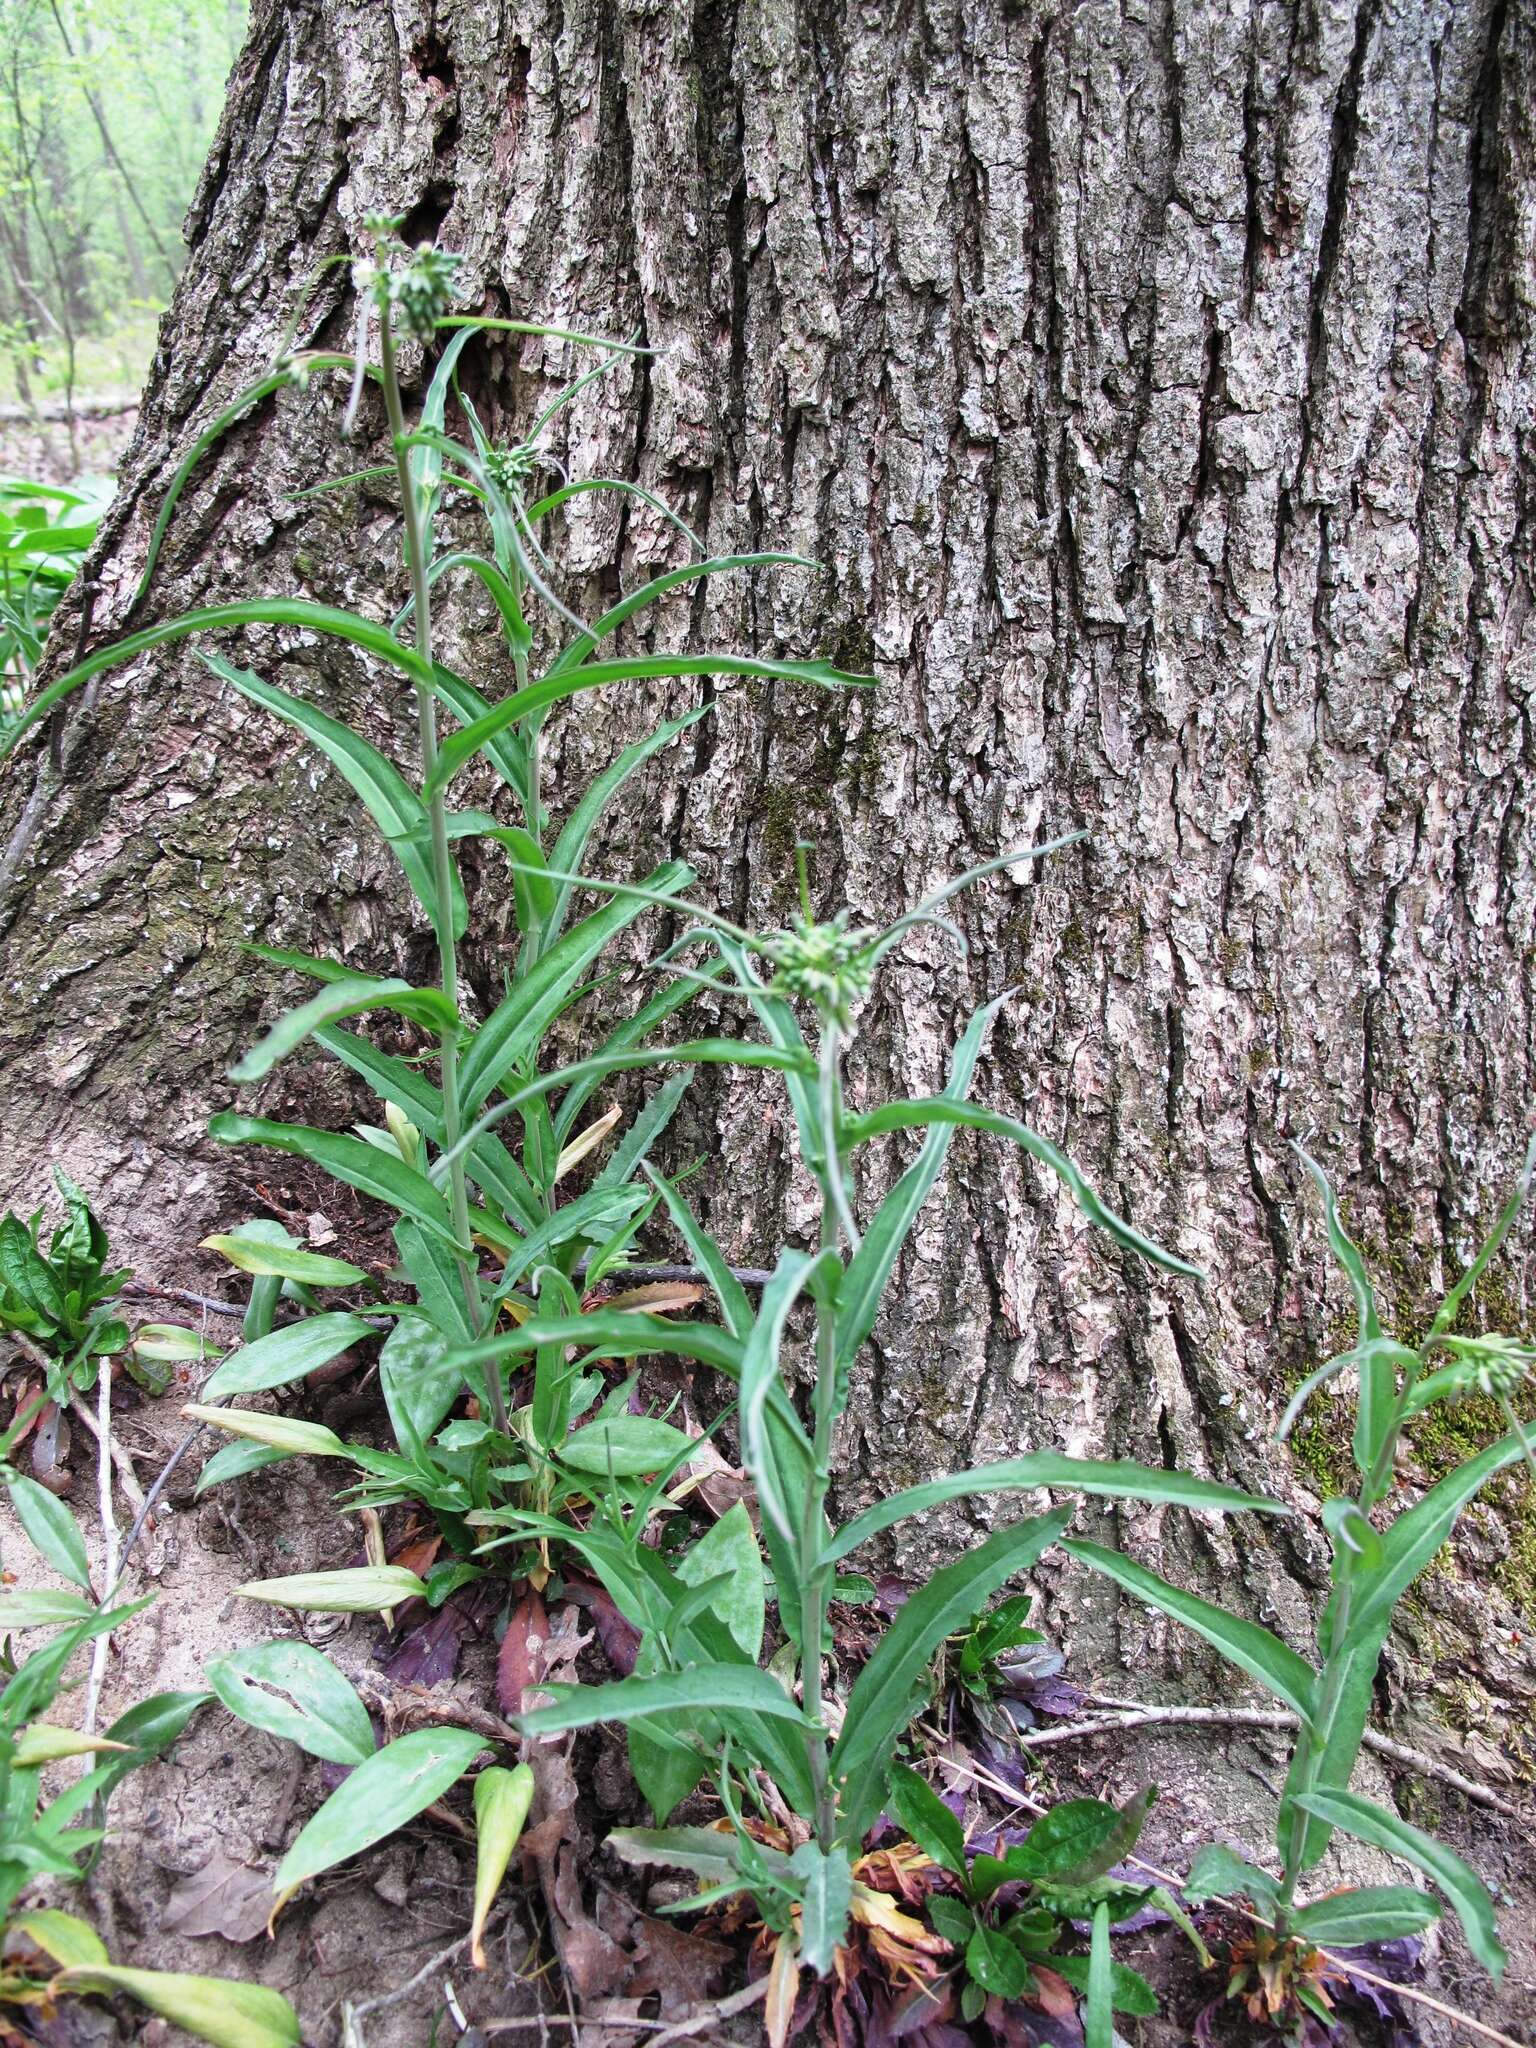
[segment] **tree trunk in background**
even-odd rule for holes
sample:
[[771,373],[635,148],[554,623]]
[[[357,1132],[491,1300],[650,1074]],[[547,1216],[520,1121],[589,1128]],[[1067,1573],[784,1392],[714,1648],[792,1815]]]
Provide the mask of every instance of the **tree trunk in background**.
[[[622,813],[596,872],[685,852],[731,915],[782,920],[796,836],[814,837],[819,894],[878,917],[1001,846],[1087,825],[1093,844],[962,903],[970,955],[917,933],[870,1010],[860,1087],[934,1089],[963,1015],[1013,985],[976,1092],[1067,1145],[1113,1203],[1209,1269],[1209,1287],[1162,1286],[1090,1232],[1054,1185],[992,1143],[961,1141],[855,1393],[847,1496],[1038,1444],[1172,1461],[1262,1486],[1277,1403],[1345,1324],[1293,1138],[1336,1173],[1395,1310],[1413,1325],[1518,1164],[1533,1079],[1531,429],[1536,20],[1501,0],[1192,6],[929,4],[896,16],[814,0],[505,4],[492,0],[257,0],[109,532],[97,559],[96,637],[122,624],[157,502],[192,435],[268,363],[303,280],[381,210],[463,252],[466,307],[630,333],[662,352],[584,396],[571,417],[570,467],[638,479],[726,551],[787,545],[825,567],[676,598],[668,645],[753,643],[877,670],[873,696],[735,687]],[[34,755],[11,776],[4,830],[16,834],[0,1038],[6,1194],[30,1204],[55,1158],[95,1189],[142,1272],[187,1274],[196,1238],[294,1183],[283,1162],[220,1154],[201,1135],[230,1057],[294,990],[238,950],[250,935],[411,973],[427,952],[365,822],[313,757],[178,653],[141,663],[69,717],[58,776]],[[372,457],[336,441],[343,394],[332,378],[265,405],[197,473],[139,624],[201,600],[290,589],[386,615],[404,592],[388,495],[292,493]],[[807,1220],[780,1113],[759,1086],[698,1088],[672,1157],[708,1157],[702,1199],[738,1253],[762,1259]],[[1499,1713],[1530,1697],[1532,1663],[1508,1641],[1533,1525],[1474,1511],[1459,1564],[1431,1582],[1419,1647],[1472,1644]],[[1125,1516],[1126,1545],[1292,1623],[1320,1569],[1307,1541]],[[269,630],[246,635],[243,658],[412,755],[408,709],[359,663]],[[579,501],[558,546],[581,606],[680,558],[671,529],[604,496]],[[528,421],[570,358],[539,342],[475,344],[464,379],[501,438]],[[659,686],[556,721],[552,781],[582,782],[644,723],[693,700]],[[1071,1580],[1054,1618],[1102,1653],[1201,1664],[1187,1641]],[[347,1092],[318,1059],[283,1069],[262,1106],[349,1121]],[[301,340],[345,342],[353,303],[345,265],[325,272]],[[472,980],[483,1000],[500,981],[508,908],[482,888]],[[473,598],[448,623],[454,659],[507,686]],[[1338,1455],[1330,1425],[1303,1440],[1302,1489]],[[1517,1263],[1496,1288],[1501,1316],[1520,1316]]]

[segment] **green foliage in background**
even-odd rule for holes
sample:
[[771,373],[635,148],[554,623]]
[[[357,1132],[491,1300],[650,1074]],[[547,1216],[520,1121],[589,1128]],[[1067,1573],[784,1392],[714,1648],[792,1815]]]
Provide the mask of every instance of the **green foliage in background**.
[[182,224],[219,117],[225,81],[245,28],[242,0],[0,0],[0,346],[22,403],[59,391],[114,387],[136,392],[152,343],[153,317],[166,303],[183,261]]

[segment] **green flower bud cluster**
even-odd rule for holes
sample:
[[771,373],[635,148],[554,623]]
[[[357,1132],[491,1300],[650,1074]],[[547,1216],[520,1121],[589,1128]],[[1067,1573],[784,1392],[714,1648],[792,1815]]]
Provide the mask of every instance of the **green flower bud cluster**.
[[451,303],[456,273],[463,257],[458,253],[423,245],[414,252],[405,270],[380,274],[380,287],[388,292],[390,302],[403,328],[418,339],[431,340],[437,323]]
[[794,917],[789,931],[774,935],[764,947],[776,970],[772,988],[776,993],[804,999],[844,1031],[850,1030],[853,1008],[869,994],[873,979],[874,964],[870,953],[871,931],[846,929],[846,911],[828,923],[818,923],[802,916]]

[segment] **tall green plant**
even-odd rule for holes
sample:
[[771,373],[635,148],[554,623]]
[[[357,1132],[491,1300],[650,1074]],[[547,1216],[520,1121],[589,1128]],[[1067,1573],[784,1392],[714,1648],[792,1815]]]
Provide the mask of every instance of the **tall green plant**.
[[[1074,1540],[1064,1547],[1132,1595],[1199,1634],[1297,1714],[1299,1726],[1277,1819],[1278,1879],[1220,1848],[1204,1851],[1192,1872],[1188,1895],[1196,1899],[1231,1890],[1247,1893],[1270,1919],[1288,1964],[1298,1964],[1309,1944],[1383,1940],[1428,1926],[1441,1910],[1431,1895],[1399,1886],[1365,1888],[1302,1906],[1297,1896],[1303,1878],[1322,1859],[1335,1828],[1416,1865],[1453,1904],[1474,1954],[1496,1978],[1506,1961],[1488,1892],[1466,1864],[1433,1838],[1349,1789],[1370,1713],[1380,1660],[1399,1601],[1444,1548],[1464,1507],[1496,1475],[1532,1455],[1531,1436],[1512,1406],[1536,1353],[1514,1335],[1458,1333],[1457,1319],[1525,1204],[1536,1162],[1533,1143],[1517,1186],[1465,1272],[1444,1297],[1422,1342],[1410,1345],[1386,1331],[1367,1265],[1342,1225],[1332,1188],[1316,1161],[1300,1155],[1321,1193],[1330,1247],[1353,1292],[1358,1326],[1354,1344],[1319,1367],[1294,1394],[1280,1426],[1285,1437],[1312,1394],[1347,1373],[1357,1382],[1352,1453],[1358,1476],[1356,1491],[1327,1501],[1322,1515],[1331,1544],[1331,1595],[1319,1624],[1314,1661],[1308,1661],[1268,1630],[1175,1587],[1117,1551]],[[1456,1468],[1415,1502],[1397,1509],[1399,1449],[1412,1420],[1437,1405],[1480,1394],[1498,1403],[1510,1432]],[[1292,1989],[1303,2003],[1316,1998],[1298,1967]]]
[[[681,1324],[643,1314],[535,1319],[459,1352],[463,1369],[499,1372],[526,1355],[577,1352],[567,1370],[655,1353],[687,1356],[732,1378],[744,1464],[754,1485],[780,1623],[794,1651],[793,1684],[758,1667],[763,1570],[747,1524],[707,1569],[674,1572],[643,1538],[665,1471],[638,1510],[607,1496],[588,1530],[567,1535],[643,1637],[639,1675],[603,1687],[576,1687],[521,1720],[525,1733],[542,1737],[608,1720],[628,1724],[635,1772],[660,1821],[707,1774],[735,1824],[733,1837],[697,1828],[622,1831],[609,1839],[623,1856],[693,1869],[710,1881],[701,1902],[744,1888],[805,1966],[825,1971],[863,1897],[853,1869],[864,1836],[888,1801],[892,1759],[924,1695],[934,1652],[987,1598],[1064,1534],[1070,1508],[1006,1525],[913,1592],[833,1716],[825,1687],[829,1605],[842,1561],[880,1532],[952,1498],[1053,1489],[1225,1511],[1279,1506],[1179,1472],[1038,1454],[943,1477],[893,1495],[840,1527],[828,1518],[838,1424],[848,1405],[851,1370],[874,1325],[904,1244],[936,1181],[958,1127],[1005,1137],[1055,1174],[1089,1218],[1121,1246],[1176,1275],[1197,1270],[1106,1207],[1062,1150],[1023,1124],[967,1100],[995,1002],[972,1018],[956,1049],[945,1094],[854,1109],[848,1102],[844,1067],[878,963],[916,923],[944,923],[943,905],[968,884],[1071,842],[1048,847],[1015,849],[951,882],[882,932],[816,920],[801,855],[801,913],[786,931],[757,936],[699,908],[667,964],[746,1007],[762,1038],[695,1042],[583,1062],[530,1084],[526,1094],[574,1088],[620,1064],[726,1060],[782,1074],[804,1158],[820,1190],[818,1244],[783,1251],[755,1310],[676,1186],[653,1174],[684,1244],[713,1287],[721,1321]],[[925,1132],[920,1153],[866,1223],[859,1223],[858,1162],[865,1146],[904,1129]],[[810,1833],[791,1857],[769,1852],[743,1820],[768,1775]],[[475,1520],[522,1541],[544,1525],[511,1506]],[[804,1349],[811,1365],[803,1422],[791,1355]],[[678,956],[690,945],[709,949],[704,969],[680,969]],[[803,1308],[813,1328],[803,1347],[792,1334]],[[516,1096],[479,1120],[483,1131],[516,1105]],[[603,883],[619,897],[650,892]]]

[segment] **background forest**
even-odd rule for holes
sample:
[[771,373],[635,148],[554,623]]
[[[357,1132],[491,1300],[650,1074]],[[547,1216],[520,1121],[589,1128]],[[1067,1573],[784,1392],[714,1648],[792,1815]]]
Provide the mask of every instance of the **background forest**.
[[0,21],[0,396],[54,424],[48,455],[54,471],[80,453],[75,421],[135,405],[148,368],[158,316],[168,302],[186,256],[181,225],[221,110],[225,80],[244,31],[245,7],[239,0],[2,0]]

